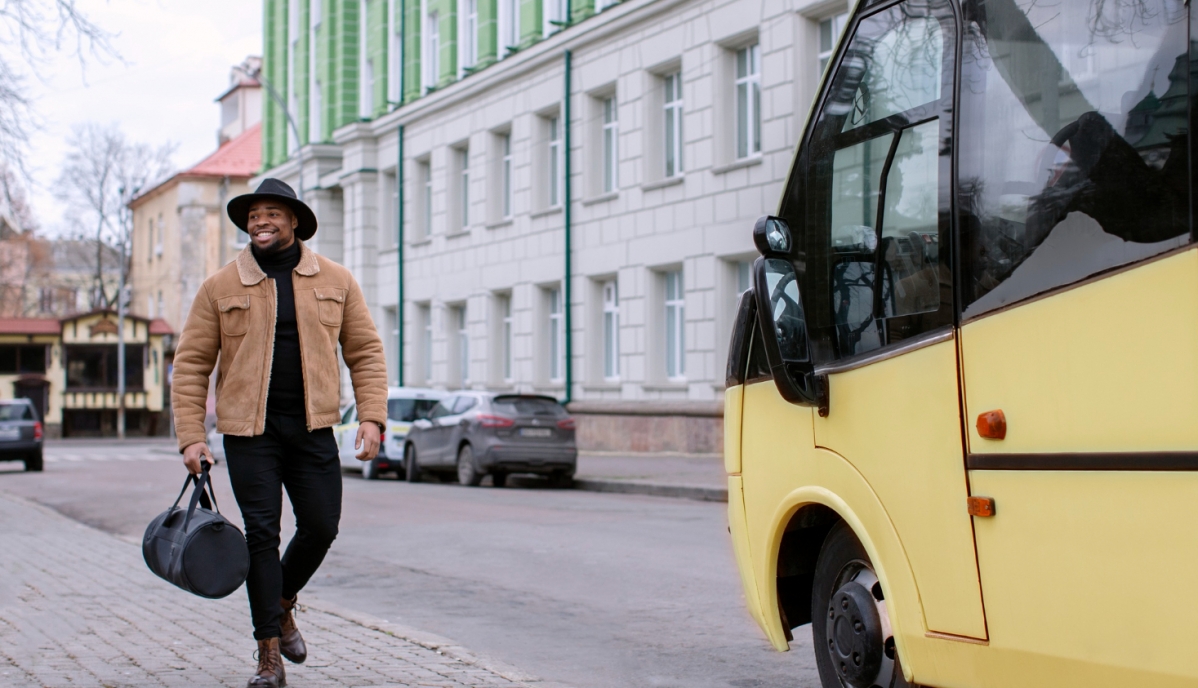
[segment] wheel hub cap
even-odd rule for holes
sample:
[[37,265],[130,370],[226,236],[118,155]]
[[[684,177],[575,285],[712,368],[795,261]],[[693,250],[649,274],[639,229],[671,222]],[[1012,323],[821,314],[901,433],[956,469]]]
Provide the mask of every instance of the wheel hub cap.
[[828,648],[836,671],[841,680],[855,688],[870,688],[878,677],[884,659],[884,639],[883,626],[876,602],[869,590],[854,580],[846,583],[833,594],[828,611]]

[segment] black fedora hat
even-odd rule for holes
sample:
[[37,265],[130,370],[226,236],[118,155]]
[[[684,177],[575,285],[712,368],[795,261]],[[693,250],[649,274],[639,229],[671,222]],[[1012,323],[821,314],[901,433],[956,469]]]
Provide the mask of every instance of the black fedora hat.
[[266,177],[254,193],[241,195],[230,200],[227,206],[228,216],[237,227],[243,231],[247,231],[249,209],[255,202],[263,200],[277,200],[286,204],[295,213],[298,223],[294,233],[301,240],[308,240],[315,234],[318,225],[316,216],[308,206],[298,199],[293,189],[287,184],[277,179]]

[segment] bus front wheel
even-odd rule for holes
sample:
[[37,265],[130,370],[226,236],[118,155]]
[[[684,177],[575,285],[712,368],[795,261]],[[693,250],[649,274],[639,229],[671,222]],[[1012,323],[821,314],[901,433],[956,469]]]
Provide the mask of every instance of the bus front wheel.
[[901,670],[882,589],[866,552],[849,527],[842,521],[832,528],[825,540],[817,560],[812,593],[812,631],[818,670],[823,688],[915,688],[906,682]]

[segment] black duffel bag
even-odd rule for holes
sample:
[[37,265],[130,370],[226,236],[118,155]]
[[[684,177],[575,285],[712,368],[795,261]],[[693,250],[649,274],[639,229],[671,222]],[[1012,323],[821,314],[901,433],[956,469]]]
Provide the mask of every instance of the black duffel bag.
[[[202,461],[202,475],[189,474],[174,505],[154,519],[145,530],[142,550],[146,564],[156,575],[184,590],[205,598],[218,599],[228,596],[245,582],[249,569],[249,555],[246,541],[241,531],[219,513],[212,488],[208,462]],[[189,485],[194,482],[195,486],[188,508],[184,510],[178,506]]]

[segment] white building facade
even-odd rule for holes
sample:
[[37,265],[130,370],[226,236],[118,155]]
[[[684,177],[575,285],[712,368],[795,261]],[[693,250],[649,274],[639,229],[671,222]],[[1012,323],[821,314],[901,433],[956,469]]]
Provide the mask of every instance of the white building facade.
[[[578,419],[580,448],[604,451],[720,452],[726,351],[737,298],[747,287],[754,252],[750,230],[758,216],[774,213],[824,65],[844,23],[846,4],[790,0],[627,0],[564,28],[546,19],[545,37],[491,64],[376,117],[335,129],[331,142],[303,145],[285,162],[262,174],[301,185],[322,226],[309,245],[355,272],[385,341],[391,384],[533,392],[564,399]],[[458,31],[471,31],[479,0],[459,0]],[[422,38],[438,58],[445,52],[428,32],[447,23],[430,15]],[[545,18],[564,11],[546,0]]]

